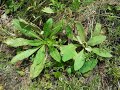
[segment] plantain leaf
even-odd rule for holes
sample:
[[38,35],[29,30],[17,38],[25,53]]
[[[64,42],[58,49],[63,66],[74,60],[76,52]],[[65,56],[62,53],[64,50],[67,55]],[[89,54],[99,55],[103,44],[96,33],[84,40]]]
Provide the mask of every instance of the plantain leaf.
[[20,53],[13,57],[13,59],[11,61],[12,65],[13,64],[19,61],[29,57],[30,56],[36,51],[40,48],[36,48],[34,49],[29,49]]
[[81,41],[84,42],[85,42],[85,32],[82,24],[81,23],[77,23],[76,26],[78,31],[78,35],[79,35]]
[[26,26],[30,27],[32,30],[38,32],[36,33],[40,33],[41,30],[40,29],[38,26],[32,23],[29,23],[24,20],[20,18],[19,21],[25,24],[26,24]]
[[41,73],[44,68],[46,58],[45,57],[45,46],[42,46],[38,51],[34,59],[33,63],[30,68],[30,76],[32,79],[35,78]]
[[83,50],[79,52],[74,59],[75,60],[74,63],[74,70],[76,71],[80,69],[84,64],[85,60],[84,50]]
[[42,41],[40,40],[29,40],[22,38],[17,38],[11,39],[13,38],[9,38],[3,42],[6,43],[8,45],[12,46],[13,47],[17,47],[27,45],[34,46],[38,46],[42,44]]
[[72,29],[68,24],[66,27],[66,34],[68,38],[73,39],[73,34]]
[[46,7],[42,9],[43,12],[48,13],[54,13],[54,12],[50,7]]
[[86,61],[82,67],[81,67],[79,71],[82,73],[85,73],[93,69],[93,67],[94,69],[97,64],[98,60],[94,59],[92,59],[87,61]]
[[14,19],[12,22],[16,29],[20,30],[20,32],[27,36],[40,39],[40,38],[32,29],[28,24],[28,23],[22,20]]
[[106,51],[108,50],[97,48],[93,48],[92,51],[96,54],[102,57],[111,57],[113,56],[109,53],[111,52]]
[[100,34],[101,30],[101,24],[99,23],[97,23],[95,27],[95,29],[93,33],[93,36],[98,36]]
[[104,40],[105,42],[106,36],[102,35],[98,35],[100,36],[95,36],[89,39],[88,43],[87,41],[88,45],[93,46],[97,45],[103,42]]
[[51,18],[49,19],[48,19],[44,25],[43,29],[45,37],[47,37],[51,34],[51,30],[53,23],[53,19]]
[[52,47],[50,47],[49,51],[50,49],[50,54],[52,58],[58,62],[61,62],[61,57],[59,52],[56,48]]
[[73,58],[76,54],[76,49],[75,51],[76,48],[77,47],[72,44],[68,44],[70,45],[64,45],[60,47],[61,52],[62,56],[62,60],[65,62],[71,59],[73,59]]
[[55,23],[54,24],[50,37],[57,34],[60,30],[61,31],[62,26],[63,28],[64,20],[63,19]]

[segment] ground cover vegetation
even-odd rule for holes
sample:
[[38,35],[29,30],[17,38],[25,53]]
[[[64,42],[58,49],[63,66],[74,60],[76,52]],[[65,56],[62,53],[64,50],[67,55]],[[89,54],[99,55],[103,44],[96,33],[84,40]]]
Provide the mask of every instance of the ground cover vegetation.
[[120,52],[120,1],[118,0],[69,0],[71,1],[63,0],[3,0],[0,3],[1,4],[0,9],[0,45],[0,90],[62,90],[119,90],[120,88],[120,56],[119,58]]

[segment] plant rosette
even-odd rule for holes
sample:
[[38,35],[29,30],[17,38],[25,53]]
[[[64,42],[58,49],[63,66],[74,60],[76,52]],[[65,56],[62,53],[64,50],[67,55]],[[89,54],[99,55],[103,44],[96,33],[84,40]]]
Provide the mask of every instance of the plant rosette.
[[37,77],[42,71],[44,68],[46,61],[46,60],[48,56],[48,52],[49,54],[55,61],[60,62],[61,62],[61,58],[58,48],[59,50],[59,41],[56,41],[57,36],[56,35],[59,31],[60,33],[63,23],[63,21],[62,20],[55,24],[54,22],[53,24],[53,19],[52,18],[48,19],[44,25],[43,30],[42,30],[37,26],[32,23],[29,23],[22,19],[14,19],[12,22],[16,30],[18,30],[23,34],[28,37],[32,39],[33,40],[29,40],[24,38],[9,38],[3,42],[10,46],[18,48],[21,46],[29,46],[33,47],[27,50],[23,51],[12,58],[11,63],[14,64],[19,61],[24,60],[24,59],[29,57],[33,55],[34,54],[35,56],[33,60],[32,64],[30,68],[30,76],[32,79]]

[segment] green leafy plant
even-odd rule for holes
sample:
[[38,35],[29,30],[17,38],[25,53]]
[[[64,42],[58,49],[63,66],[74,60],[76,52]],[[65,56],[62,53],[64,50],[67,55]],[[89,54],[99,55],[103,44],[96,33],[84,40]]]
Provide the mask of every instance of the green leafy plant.
[[5,7],[6,7],[5,13],[8,14],[12,12],[14,12],[18,10],[24,3],[26,1],[22,0],[18,1],[12,0],[7,0],[6,3]]
[[51,4],[50,2],[50,6],[54,9],[55,12],[59,12],[64,10],[65,6],[66,5],[60,2],[62,1],[54,0],[50,0]]
[[75,11],[79,9],[80,5],[80,2],[82,1],[78,0],[73,0],[71,6],[71,8],[74,12],[75,9]]
[[[61,28],[63,28],[63,20],[55,24],[52,18],[51,18],[47,20],[43,27],[43,30],[42,30],[37,26],[31,23],[29,23],[21,19],[15,19],[13,20],[13,24],[15,27],[17,29],[26,36],[32,39],[30,40],[23,38],[8,38],[5,42],[6,44],[11,46],[14,47],[26,46],[31,46],[29,50],[23,51],[15,56],[11,61],[12,64],[29,57],[34,55],[34,59],[32,64],[30,68],[30,77],[33,78],[37,77],[42,71],[44,68],[46,61],[46,59],[49,59],[48,56],[49,55],[55,60],[60,63],[61,63],[61,58],[63,62],[66,62],[72,59],[74,62],[73,67],[75,71],[79,71],[78,70],[82,73],[83,73],[87,72],[91,70],[97,65],[99,58],[99,56],[104,57],[112,57],[112,55],[106,50],[102,48],[100,48],[100,45],[106,40],[106,36],[101,34],[101,24],[97,23],[93,32],[91,32],[91,36],[89,40],[88,38],[85,31],[83,26],[79,23],[76,23],[77,36],[73,34],[72,29],[68,24],[66,27],[66,36],[73,42],[67,45],[66,44],[61,42],[61,37],[60,39],[57,35],[57,33],[61,31]],[[71,72],[72,69],[69,69],[67,70]],[[59,51],[60,49],[60,53]],[[61,57],[62,55],[62,59]]]
[[61,27],[62,29],[63,22],[62,20],[59,22],[55,24],[54,22],[53,24],[53,19],[51,18],[47,20],[43,27],[43,30],[42,30],[37,26],[31,23],[29,23],[21,19],[15,19],[13,20],[13,24],[17,30],[18,30],[23,34],[28,37],[32,39],[33,40],[29,40],[24,38],[9,38],[3,42],[10,46],[14,47],[27,46],[25,45],[30,46],[31,46],[30,49],[29,49],[25,51],[20,51],[22,52],[16,55],[16,56],[12,58],[11,63],[13,64],[21,60],[25,60],[23,59],[30,57],[31,55],[35,55],[34,58],[33,62],[30,68],[30,76],[32,79],[38,76],[44,68],[44,67],[46,60],[46,59],[50,59],[48,58],[48,54],[55,60],[58,62],[61,62],[61,58],[58,48],[59,50],[59,41],[56,40],[57,36],[56,35],[59,31],[60,33]]
[[[68,38],[72,40],[73,42],[72,44],[65,45],[61,46],[60,50],[61,50],[62,57],[62,61],[66,62],[67,61],[71,59],[75,60],[74,61],[74,69],[75,71],[79,70],[82,73],[88,72],[88,71],[93,69],[97,64],[98,60],[98,56],[105,57],[112,57],[112,55],[105,49],[99,47],[101,43],[102,44],[106,39],[106,36],[101,34],[101,24],[97,23],[95,28],[93,32],[92,31],[91,36],[89,40],[87,40],[87,36],[83,27],[82,24],[78,23],[76,23],[76,27],[78,34],[79,35],[73,35],[72,29],[68,26],[66,27],[66,31]],[[79,43],[73,44],[75,40],[76,41]]]

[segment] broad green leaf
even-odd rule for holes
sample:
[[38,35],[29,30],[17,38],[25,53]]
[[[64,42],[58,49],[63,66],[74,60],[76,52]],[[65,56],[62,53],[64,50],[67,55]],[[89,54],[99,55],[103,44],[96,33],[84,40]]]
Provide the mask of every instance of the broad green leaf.
[[42,44],[42,41],[40,40],[29,40],[22,38],[17,38],[11,39],[13,38],[9,38],[3,42],[6,43],[8,45],[12,46],[13,47],[17,47],[27,45],[34,46],[38,46]]
[[109,53],[111,52],[106,51],[108,50],[97,48],[93,48],[92,51],[96,54],[102,57],[111,57],[113,56]]
[[74,49],[78,48],[72,44],[68,44],[70,45],[64,45],[60,47],[61,52],[62,56],[62,60],[65,62],[71,59],[73,59],[73,58],[76,54],[76,50]]
[[61,31],[61,27],[62,28],[64,23],[64,19],[61,20],[55,23],[54,24],[50,37],[57,34],[57,33]]
[[49,37],[47,36],[51,34],[51,30],[53,23],[53,19],[51,18],[49,19],[48,19],[44,25],[43,29],[45,37]]
[[30,56],[36,51],[40,48],[36,48],[34,49],[29,49],[18,54],[12,58],[11,63],[13,64],[19,61],[29,57]]
[[41,63],[41,60],[43,60],[45,56],[45,46],[43,45],[37,52],[36,57],[35,55],[34,62],[32,63],[37,64]]
[[37,77],[42,71],[44,68],[46,58],[45,57],[45,46],[42,46],[37,52],[37,53],[34,59],[33,63],[30,68],[30,76],[32,79]]
[[[20,18],[19,21],[27,25],[25,27],[27,26],[28,27],[32,30],[30,31],[35,31],[36,32],[35,35],[36,33],[39,34],[39,37],[40,35],[42,37],[40,30],[41,32],[41,30],[38,26],[30,22],[31,23],[29,23],[24,20]],[[38,36],[38,35],[37,35],[37,36]]]
[[29,23],[24,20],[20,18],[19,21],[25,24],[32,29],[32,30],[38,32],[39,34],[41,30],[40,29],[38,26],[30,22],[31,23]]
[[99,23],[97,23],[95,27],[95,29],[93,33],[93,36],[98,36],[100,34],[101,30],[101,24]]
[[93,46],[97,45],[103,42],[104,40],[105,42],[106,36],[102,35],[98,35],[100,36],[95,36],[89,39],[88,43],[87,41],[88,45]]
[[76,41],[77,38],[77,40],[80,44],[84,44],[83,43],[80,38],[79,36],[76,36],[76,39],[73,39]]
[[48,13],[54,13],[54,12],[50,7],[46,7],[42,9],[43,12]]
[[61,62],[61,57],[59,52],[56,48],[52,47],[50,47],[49,51],[50,49],[50,54],[52,58],[56,60],[57,62]]
[[73,34],[72,29],[68,24],[66,27],[66,34],[68,38],[73,39]]
[[61,29],[63,27],[60,25],[57,26],[52,29],[52,31],[50,37],[57,34]]
[[93,67],[94,69],[97,64],[98,60],[94,59],[90,59],[92,60],[85,61],[84,65],[81,67],[79,71],[82,73],[85,73],[91,70],[93,70]]
[[30,78],[33,79],[37,77],[42,71],[44,69],[46,58],[43,58],[45,59],[40,62],[42,63],[35,65],[37,64],[33,64],[31,65],[30,74]]
[[85,60],[84,50],[83,50],[79,52],[74,59],[75,60],[74,63],[74,70],[76,71],[80,69],[84,64]]
[[18,30],[25,35],[30,37],[39,38],[40,40],[40,38],[32,29],[26,22],[22,20],[14,19],[12,22],[16,29]]
[[77,23],[76,25],[78,33],[79,36],[81,41],[84,42],[85,42],[85,31],[82,24],[81,23]]

